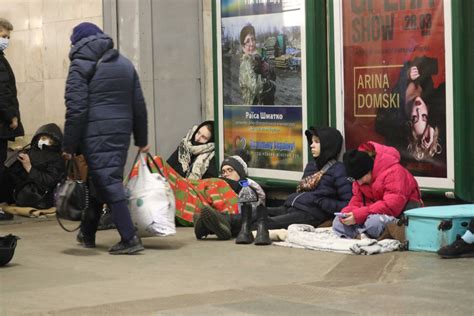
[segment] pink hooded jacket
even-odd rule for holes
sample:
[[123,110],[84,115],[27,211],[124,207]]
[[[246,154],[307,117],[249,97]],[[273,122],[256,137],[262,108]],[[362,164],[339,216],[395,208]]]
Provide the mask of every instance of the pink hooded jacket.
[[397,217],[402,213],[408,201],[412,200],[422,203],[420,190],[418,185],[412,174],[400,164],[400,154],[395,148],[383,145],[373,142],[368,142],[359,146],[358,151],[376,152],[372,174],[372,180],[371,184],[360,185],[357,181],[353,183],[352,187],[353,195],[349,203],[342,211],[345,213],[352,212],[355,218],[356,224],[360,224],[364,223],[370,214],[384,214]]

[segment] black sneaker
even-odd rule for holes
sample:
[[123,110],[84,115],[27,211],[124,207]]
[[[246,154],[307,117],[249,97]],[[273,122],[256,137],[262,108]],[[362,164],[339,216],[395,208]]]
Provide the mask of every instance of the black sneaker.
[[212,234],[212,232],[208,230],[204,224],[200,214],[196,213],[194,213],[193,218],[194,228],[194,232],[197,239],[200,240],[206,237],[208,236],[206,235]]
[[95,240],[95,236],[93,237],[86,237],[81,230],[79,232],[76,237],[76,241],[85,248],[94,248],[96,247]]
[[229,221],[221,214],[212,208],[208,206],[204,206],[201,211],[201,217],[203,224],[208,230],[217,235],[219,240],[227,240],[232,237],[231,233],[231,229]]
[[139,237],[135,235],[133,238],[127,241],[121,241],[115,245],[113,246],[108,250],[110,254],[116,255],[119,254],[128,254],[128,255],[136,253],[144,250],[144,248]]
[[7,213],[0,208],[0,221],[5,220],[12,220],[14,217],[14,215],[9,213]]
[[465,242],[462,238],[459,238],[451,244],[447,246],[441,248],[436,252],[443,258],[459,258],[474,257],[474,243],[470,244]]

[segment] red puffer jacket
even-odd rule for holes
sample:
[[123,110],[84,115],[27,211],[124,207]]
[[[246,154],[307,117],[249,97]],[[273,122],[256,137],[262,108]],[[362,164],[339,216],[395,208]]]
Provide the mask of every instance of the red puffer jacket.
[[368,142],[359,146],[358,150],[372,152],[376,153],[372,175],[372,180],[371,184],[359,185],[357,181],[352,184],[353,196],[348,205],[341,211],[345,213],[353,212],[355,218],[356,224],[362,224],[370,214],[384,214],[397,217],[402,213],[407,202],[411,200],[422,203],[420,190],[418,185],[412,174],[400,164],[400,154],[395,148],[383,145],[373,142]]

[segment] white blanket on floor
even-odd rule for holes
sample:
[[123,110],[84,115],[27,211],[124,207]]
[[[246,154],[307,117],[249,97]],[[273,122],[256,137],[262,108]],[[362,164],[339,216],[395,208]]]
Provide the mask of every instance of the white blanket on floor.
[[288,234],[286,240],[282,242],[273,242],[274,245],[287,247],[298,248],[350,254],[361,254],[368,255],[393,251],[400,249],[401,244],[398,240],[388,239],[380,241],[373,239],[361,239],[363,240],[341,238],[334,233],[331,228],[319,228],[315,229],[313,226],[300,224],[293,224],[288,227]]

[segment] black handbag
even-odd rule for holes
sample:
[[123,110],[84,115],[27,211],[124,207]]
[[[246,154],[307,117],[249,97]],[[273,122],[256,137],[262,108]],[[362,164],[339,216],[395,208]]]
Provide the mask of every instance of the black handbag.
[[66,170],[66,178],[58,184],[55,194],[56,210],[56,217],[58,222],[63,229],[69,232],[72,232],[80,228],[80,223],[77,228],[70,230],[66,229],[61,222],[60,219],[64,219],[74,221],[80,221],[84,211],[89,207],[89,191],[86,182],[80,179],[79,174],[79,169],[75,160],[75,158],[67,161]]

